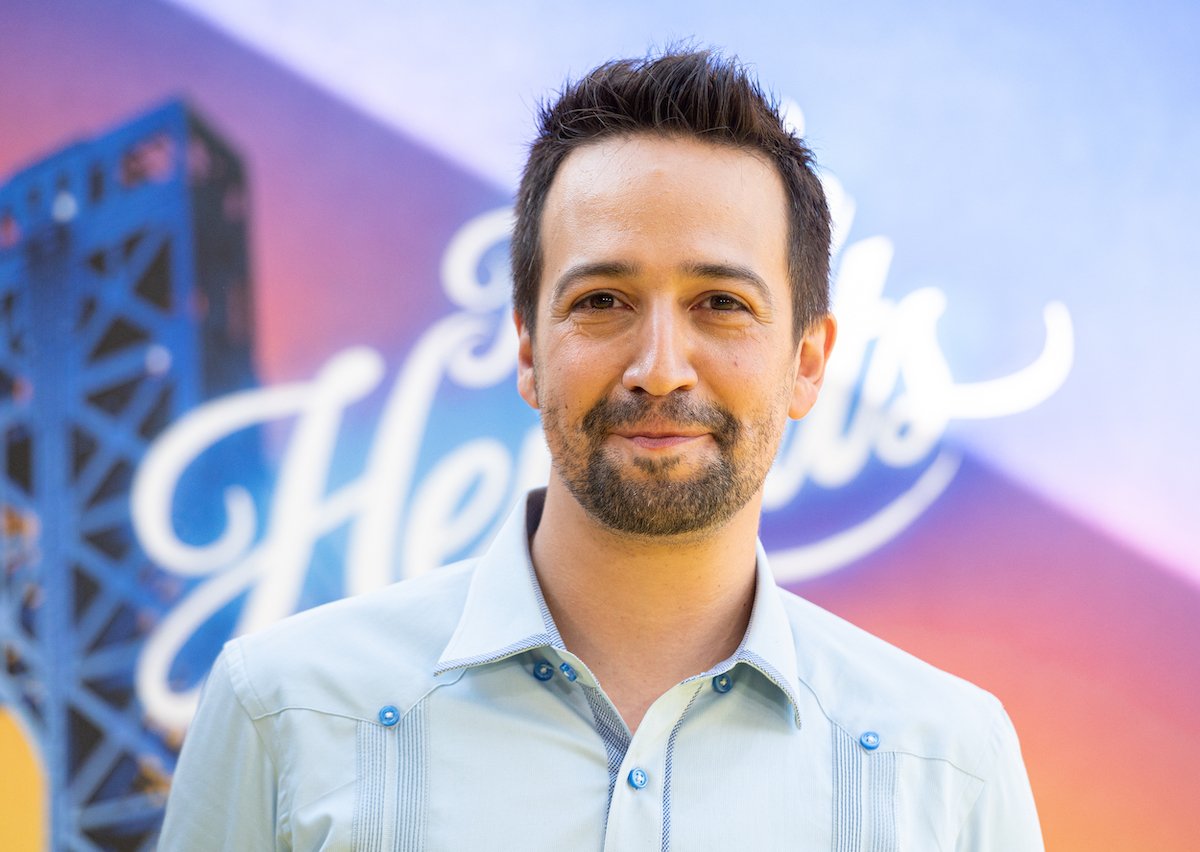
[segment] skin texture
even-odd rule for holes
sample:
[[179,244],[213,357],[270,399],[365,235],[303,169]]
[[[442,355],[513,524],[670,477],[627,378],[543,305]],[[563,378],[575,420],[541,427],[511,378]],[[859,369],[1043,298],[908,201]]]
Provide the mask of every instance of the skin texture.
[[836,330],[831,316],[813,325],[797,344],[793,331],[787,261],[788,224],[783,183],[768,160],[748,151],[688,139],[638,135],[594,142],[568,155],[551,186],[541,224],[543,275],[540,283],[536,338],[519,318],[519,392],[541,415],[553,462],[543,517],[532,543],[535,569],[567,647],[587,663],[632,730],[663,691],[731,655],[744,633],[753,601],[755,546],[764,480],[789,417],[804,417],[816,399]]

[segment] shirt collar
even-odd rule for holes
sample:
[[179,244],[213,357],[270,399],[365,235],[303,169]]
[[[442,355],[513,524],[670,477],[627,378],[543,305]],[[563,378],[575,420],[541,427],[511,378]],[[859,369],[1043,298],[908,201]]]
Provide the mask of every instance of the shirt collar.
[[757,670],[780,690],[790,705],[796,726],[801,726],[796,641],[781,596],[781,592],[770,569],[763,545],[760,540],[756,547],[756,577],[755,598],[747,631],[737,650],[730,659],[716,668],[713,673],[727,670],[740,662]]
[[[458,625],[440,657],[435,670],[436,675],[502,660],[532,649],[547,646],[564,652],[565,646],[549,612],[536,577],[529,548],[531,533],[540,518],[545,492],[538,488],[513,510],[491,544],[477,562]],[[754,668],[778,688],[790,704],[796,724],[800,724],[796,649],[791,626],[760,541],[757,546],[755,598],[747,631],[735,654],[698,678],[716,676],[741,663]]]
[[563,650],[563,643],[546,605],[536,578],[529,548],[530,534],[541,514],[545,489],[537,489],[515,507],[488,548],[476,564],[458,625],[437,663],[435,674],[495,662],[537,647],[550,646]]

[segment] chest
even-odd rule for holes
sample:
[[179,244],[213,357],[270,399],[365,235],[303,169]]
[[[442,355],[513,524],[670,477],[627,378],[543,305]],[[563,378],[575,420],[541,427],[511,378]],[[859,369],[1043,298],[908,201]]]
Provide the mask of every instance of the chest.
[[[567,683],[551,688],[486,675],[432,693],[391,726],[349,719],[327,720],[323,747],[298,749],[280,774],[280,846],[293,849],[414,850],[683,850],[727,848],[881,852],[949,849],[971,781],[949,766],[890,751],[864,749],[858,738],[813,713],[800,727],[767,689],[744,677],[724,694],[703,683],[681,685],[679,694],[653,706],[635,735],[630,738],[601,694]],[[279,724],[298,727],[280,736],[302,736],[303,717],[283,715]]]

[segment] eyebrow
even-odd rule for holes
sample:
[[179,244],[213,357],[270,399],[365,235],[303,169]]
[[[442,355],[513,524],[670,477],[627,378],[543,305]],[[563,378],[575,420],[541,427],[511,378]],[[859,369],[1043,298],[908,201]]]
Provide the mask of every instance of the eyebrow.
[[635,265],[619,261],[601,261],[580,263],[570,267],[557,279],[552,290],[550,303],[555,304],[566,290],[577,281],[587,278],[626,278],[634,276],[638,271]]
[[774,307],[774,301],[770,288],[762,277],[748,267],[736,264],[714,263],[699,263],[686,266],[684,271],[693,277],[712,280],[736,280],[748,285],[757,291],[766,304],[770,307]]
[[[685,274],[696,278],[712,280],[737,280],[755,289],[768,306],[774,307],[774,300],[769,287],[762,277],[748,267],[737,264],[715,263],[696,263],[686,265],[680,270]],[[640,270],[635,264],[619,261],[582,262],[571,267],[556,280],[551,295],[551,303],[556,302],[571,285],[583,278],[627,278],[636,276]]]

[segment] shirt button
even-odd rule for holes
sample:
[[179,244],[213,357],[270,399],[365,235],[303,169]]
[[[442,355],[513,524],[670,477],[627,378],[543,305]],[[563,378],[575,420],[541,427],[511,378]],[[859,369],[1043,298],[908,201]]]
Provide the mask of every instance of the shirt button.
[[378,714],[378,718],[381,724],[388,727],[393,726],[399,721],[400,715],[396,707],[391,705],[387,705],[380,709]]
[[733,683],[732,679],[727,673],[716,676],[712,678],[712,687],[716,692],[724,694],[728,692],[732,689]]
[[860,743],[865,750],[872,751],[878,748],[880,744],[880,738],[879,734],[873,731],[866,731],[860,737]]
[[574,682],[577,678],[577,673],[571,665],[565,662],[560,665],[560,669],[568,681]]
[[630,771],[627,779],[630,786],[635,789],[639,790],[645,787],[648,782],[648,775],[642,768],[635,768]]
[[535,664],[533,671],[533,675],[540,681],[549,681],[553,676],[553,667],[547,661],[543,660]]

